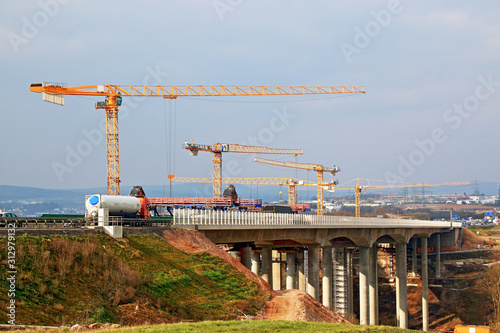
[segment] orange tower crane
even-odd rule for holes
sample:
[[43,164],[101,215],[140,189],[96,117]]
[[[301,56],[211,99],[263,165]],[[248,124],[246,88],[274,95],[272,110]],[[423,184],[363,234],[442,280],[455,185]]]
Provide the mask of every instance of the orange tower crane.
[[[290,178],[257,177],[251,178],[244,178],[226,177],[222,177],[222,183],[229,184],[235,184],[258,185],[276,185],[280,186],[287,185],[288,187],[288,204],[292,206],[295,205],[295,186],[300,185],[315,185],[315,184],[305,180],[301,180]],[[171,182],[179,182],[183,183],[187,182],[192,183],[213,183],[213,178],[182,177],[174,177]]]
[[[360,204],[361,194],[362,190],[373,189],[382,189],[405,188],[415,188],[430,187],[451,186],[455,186],[470,185],[472,182],[461,182],[439,183],[413,184],[388,185],[373,185],[359,186],[359,178],[357,178],[357,183],[355,188],[339,188],[335,187],[331,188],[328,188],[328,190],[333,192],[336,190],[355,190],[355,205],[356,209],[355,214],[356,217],[360,217]],[[322,184],[326,187],[330,184]]]
[[184,148],[190,151],[191,156],[197,156],[199,151],[207,151],[213,153],[213,197],[222,197],[222,152],[240,153],[277,154],[292,154],[296,156],[304,153],[301,149],[289,149],[269,148],[261,146],[251,146],[235,144],[217,143],[209,145],[203,145],[184,142]]
[[[277,161],[259,158],[255,158],[254,161],[260,163],[278,166],[288,167],[292,168],[308,170],[317,171],[317,215],[323,215],[323,189],[325,185],[323,182],[323,172],[328,172],[334,175],[341,170],[339,167],[333,166],[333,168],[326,167],[318,164],[302,163],[293,162],[285,161]],[[328,185],[333,186],[337,184],[337,182],[333,182]]]
[[298,86],[263,86],[201,85],[94,85],[71,87],[61,83],[42,82],[44,83],[31,83],[30,91],[43,94],[43,100],[64,106],[64,95],[98,96],[105,97],[105,101],[96,103],[96,109],[104,109],[106,113],[107,168],[107,194],[116,195],[120,194],[119,163],[118,111],[122,101],[122,97],[134,96],[149,97],[162,97],[166,99],[175,99],[181,96],[254,96],[323,94],[365,93],[363,87],[331,86],[318,87]]

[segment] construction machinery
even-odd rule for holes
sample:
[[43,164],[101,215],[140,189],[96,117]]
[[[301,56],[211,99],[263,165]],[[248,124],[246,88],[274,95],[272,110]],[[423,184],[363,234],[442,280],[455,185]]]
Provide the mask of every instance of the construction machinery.
[[181,96],[265,96],[288,95],[323,94],[364,93],[363,87],[330,86],[320,87],[294,86],[245,86],[223,85],[167,85],[93,85],[70,87],[63,83],[44,82],[40,83],[32,83],[29,89],[33,92],[42,93],[44,101],[64,105],[65,95],[95,96],[105,97],[105,101],[97,102],[95,108],[106,110],[107,170],[107,194],[116,195],[120,194],[119,159],[118,112],[122,102],[122,97],[131,97],[135,96],[146,97],[161,97],[165,99],[175,99]]
[[[308,185],[316,185],[309,181],[290,178],[257,177],[253,178],[222,177],[221,179],[222,183],[229,184],[261,185],[276,185],[280,186],[287,185],[288,187],[288,205],[290,205],[294,211],[303,210],[303,205],[296,204],[296,197],[295,186]],[[213,178],[181,177],[174,177],[171,182],[188,183],[213,183]]]
[[[284,161],[278,161],[259,158],[255,158],[254,161],[260,163],[278,166],[300,169],[308,170],[317,172],[317,215],[323,215],[323,190],[325,185],[323,182],[323,172],[329,172],[333,176],[340,171],[339,167],[334,166],[331,168],[323,166],[319,164],[303,163]],[[327,185],[331,186],[335,186],[339,183],[335,181],[333,181]]]
[[269,148],[261,146],[251,146],[235,144],[217,143],[209,145],[203,145],[185,142],[183,146],[184,149],[189,150],[192,156],[197,156],[199,151],[213,152],[213,198],[222,197],[222,152],[264,154],[291,154],[295,156],[303,154],[302,149],[285,149]]
[[439,183],[413,184],[386,185],[371,185],[359,186],[359,178],[357,178],[356,188],[342,188],[332,187],[328,184],[322,184],[322,186],[326,187],[328,191],[333,192],[337,190],[355,190],[355,216],[360,218],[360,204],[361,194],[362,190],[375,189],[381,189],[412,188],[431,187],[450,186],[454,186],[471,185],[471,182],[461,182]]

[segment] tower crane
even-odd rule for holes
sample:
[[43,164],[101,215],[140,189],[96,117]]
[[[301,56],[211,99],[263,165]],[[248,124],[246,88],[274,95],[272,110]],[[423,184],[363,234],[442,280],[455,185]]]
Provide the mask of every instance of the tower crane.
[[[355,208],[356,206],[355,215],[356,217],[360,217],[360,199],[362,190],[373,189],[383,189],[406,188],[434,187],[447,186],[455,186],[470,185],[472,182],[461,182],[439,183],[413,184],[386,185],[373,185],[359,186],[359,178],[357,178],[356,188],[338,188],[336,187],[328,188],[329,191],[333,192],[336,190],[355,190]],[[327,184],[323,184],[323,186],[330,186]]]
[[[288,205],[293,206],[296,204],[295,199],[295,186],[300,185],[315,185],[315,184],[305,180],[300,180],[292,178],[284,178],[262,177],[246,178],[222,177],[222,183],[229,184],[241,184],[252,185],[256,184],[261,185],[276,185],[280,186],[287,185],[288,187]],[[214,183],[212,178],[183,177],[182,177],[174,177],[171,182],[177,182],[202,183]]]
[[192,156],[197,156],[199,151],[213,152],[213,197],[222,197],[222,152],[243,153],[276,154],[292,154],[296,156],[304,153],[301,149],[287,149],[271,148],[260,146],[251,146],[235,144],[217,143],[209,145],[204,145],[184,142],[184,149],[189,150]]
[[[255,158],[254,161],[260,163],[278,166],[300,169],[308,170],[312,170],[317,172],[317,215],[323,215],[323,188],[325,185],[323,182],[323,172],[328,172],[334,175],[341,170],[339,167],[334,166],[331,168],[320,165],[319,164],[303,163],[284,161],[277,161],[259,158]],[[337,184],[337,182],[333,182],[328,185],[333,186]]]
[[95,108],[106,110],[107,171],[107,193],[111,195],[118,195],[120,191],[119,165],[118,111],[122,101],[122,97],[138,96],[143,97],[162,97],[166,99],[175,99],[182,96],[252,96],[324,94],[365,93],[363,87],[351,86],[246,86],[224,85],[107,85],[93,85],[70,87],[62,83],[44,82],[40,83],[32,83],[29,90],[38,93],[42,93],[44,101],[64,105],[64,95],[97,96],[105,97],[105,101],[97,102]]

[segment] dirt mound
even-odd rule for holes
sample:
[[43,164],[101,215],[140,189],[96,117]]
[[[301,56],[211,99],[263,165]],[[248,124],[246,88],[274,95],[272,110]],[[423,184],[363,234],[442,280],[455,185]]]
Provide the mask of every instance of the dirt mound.
[[312,298],[310,295],[303,291],[295,290],[285,290],[283,291],[278,291],[276,296],[266,303],[265,308],[257,315],[256,319],[267,320],[281,320],[300,321],[321,322],[325,322],[343,324],[352,324],[336,313],[328,309]]
[[482,247],[484,240],[483,238],[467,228],[463,228],[463,229],[462,250],[466,250],[477,249],[479,244]]
[[257,315],[256,319],[284,320],[288,320],[350,324],[348,321],[336,313],[329,310],[318,302],[305,292],[297,290],[273,291],[269,284],[246,268],[237,260],[225,251],[220,248],[199,232],[194,230],[176,229],[164,231],[161,236],[173,246],[184,252],[193,253],[206,252],[212,255],[217,256],[228,262],[241,272],[249,279],[256,282],[260,286],[262,290],[272,295],[272,299],[266,303],[265,308]]
[[168,243],[182,251],[189,253],[195,253],[206,252],[212,255],[217,256],[226,261],[245,275],[245,277],[257,283],[260,287],[261,291],[274,295],[274,292],[267,282],[253,273],[237,260],[225,251],[220,248],[199,232],[195,230],[177,229],[172,229],[170,230],[166,230],[159,236],[165,239]]

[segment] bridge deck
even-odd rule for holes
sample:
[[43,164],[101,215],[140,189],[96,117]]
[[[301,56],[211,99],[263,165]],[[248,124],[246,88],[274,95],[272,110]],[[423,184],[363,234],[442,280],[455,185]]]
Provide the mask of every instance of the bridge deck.
[[308,214],[288,214],[253,212],[223,211],[203,211],[187,209],[174,210],[174,225],[179,227],[196,225],[199,230],[241,229],[246,226],[253,226],[262,229],[303,229],[314,228],[318,229],[327,228],[348,228],[352,229],[359,228],[372,228],[376,229],[381,228],[443,228],[448,229],[461,228],[460,222],[399,219],[377,218],[334,216],[320,216]]

